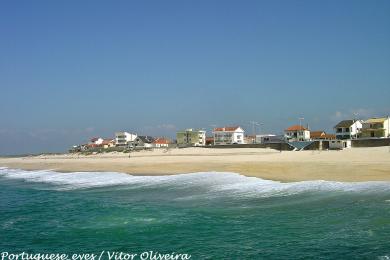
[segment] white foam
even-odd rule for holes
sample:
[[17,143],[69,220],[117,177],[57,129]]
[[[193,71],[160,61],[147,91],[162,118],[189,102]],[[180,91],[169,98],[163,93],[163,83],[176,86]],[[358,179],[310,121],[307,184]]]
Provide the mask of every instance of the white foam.
[[[169,188],[180,189],[198,188],[206,192],[209,197],[218,194],[235,194],[243,196],[285,196],[305,192],[328,191],[357,192],[390,192],[390,182],[381,181],[363,182],[342,182],[324,181],[320,180],[316,181],[308,181],[285,183],[244,176],[235,173],[223,172],[204,172],[183,174],[166,176],[135,176],[123,173],[109,172],[83,172],[61,173],[50,170],[40,171],[27,171],[16,169],[0,168],[0,176],[10,179],[21,179],[28,182],[36,182],[54,184],[55,189],[78,189],[99,187],[123,185],[134,187],[154,186],[159,187],[169,186]],[[203,193],[198,195],[207,195]]]

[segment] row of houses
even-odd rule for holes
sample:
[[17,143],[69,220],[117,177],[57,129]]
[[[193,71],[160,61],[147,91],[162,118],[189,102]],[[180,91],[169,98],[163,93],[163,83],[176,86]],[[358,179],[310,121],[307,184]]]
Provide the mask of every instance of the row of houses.
[[361,120],[344,120],[335,126],[336,136],[340,139],[345,139],[368,138],[378,138],[389,137],[390,133],[390,117],[384,117],[382,118],[371,118],[365,121]]
[[96,149],[107,149],[117,147],[125,149],[132,148],[162,148],[167,147],[172,144],[172,140],[164,137],[157,137],[157,138],[150,136],[139,136],[139,135],[126,132],[115,132],[115,138],[105,138],[97,137],[91,138],[89,142],[85,144],[73,146],[72,151],[84,151]]
[[384,117],[382,118],[371,118],[367,120],[344,120],[338,123],[334,128],[334,133],[330,134],[323,131],[313,131],[301,125],[294,125],[284,130],[284,134],[278,135],[271,134],[261,135],[245,135],[245,130],[240,126],[233,126],[217,127],[213,129],[212,136],[207,136],[205,130],[201,129],[187,129],[177,132],[175,141],[162,137],[143,136],[127,132],[115,132],[115,138],[108,138],[94,137],[86,144],[78,146],[74,146],[74,150],[85,150],[97,148],[107,149],[113,147],[118,147],[126,149],[139,148],[163,148],[173,145],[181,147],[194,146],[223,145],[263,143],[288,142],[297,142],[319,140],[348,140],[362,138],[379,138],[390,137],[390,117]]
[[381,118],[371,118],[367,120],[344,120],[338,123],[334,128],[334,133],[329,134],[322,130],[312,131],[307,127],[300,125],[294,125],[284,130],[284,134],[280,135],[266,134],[268,135],[254,135],[256,136],[245,135],[245,130],[239,126],[230,126],[213,128],[212,136],[206,137],[206,131],[202,130],[188,129],[177,132],[177,146],[194,146],[217,145],[245,144],[252,143],[289,142],[294,142],[318,140],[342,140],[362,138],[381,138],[390,137],[390,117],[383,117]]
[[336,139],[343,140],[347,139],[370,138],[385,138],[390,137],[390,117],[383,117],[381,118],[371,118],[367,120],[356,120],[352,119],[340,121],[337,125],[334,126],[334,134],[327,134],[322,131],[310,131],[308,127],[306,128],[299,125],[293,126],[285,130],[286,135],[289,140],[298,141],[304,141],[322,139]]

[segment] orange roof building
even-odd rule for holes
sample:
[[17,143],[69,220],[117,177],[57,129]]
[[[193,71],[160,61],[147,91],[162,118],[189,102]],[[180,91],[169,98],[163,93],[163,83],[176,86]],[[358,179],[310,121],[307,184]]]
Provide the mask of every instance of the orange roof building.
[[152,143],[154,147],[168,147],[170,143],[170,141],[168,139],[161,137],[157,138],[152,142]]
[[286,129],[285,128],[285,132],[287,136],[287,138],[291,141],[306,141],[310,140],[310,133],[309,129],[304,127],[300,125],[294,125],[290,127]]

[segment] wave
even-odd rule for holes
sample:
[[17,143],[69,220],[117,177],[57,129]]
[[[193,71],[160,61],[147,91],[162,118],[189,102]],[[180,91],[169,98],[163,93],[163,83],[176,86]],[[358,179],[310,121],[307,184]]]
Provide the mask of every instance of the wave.
[[390,182],[386,181],[352,182],[341,182],[317,180],[318,181],[307,181],[284,183],[276,181],[266,180],[255,177],[247,177],[236,173],[226,172],[203,172],[161,176],[135,176],[123,173],[113,172],[77,172],[63,173],[50,170],[28,171],[17,169],[11,169],[2,167],[0,170],[0,177],[11,179],[18,179],[29,182],[53,184],[53,189],[62,190],[83,189],[113,186],[140,187],[167,187],[181,190],[193,188],[205,192],[209,195],[218,194],[235,194],[251,196],[286,196],[306,192],[329,191],[352,192],[390,192]]

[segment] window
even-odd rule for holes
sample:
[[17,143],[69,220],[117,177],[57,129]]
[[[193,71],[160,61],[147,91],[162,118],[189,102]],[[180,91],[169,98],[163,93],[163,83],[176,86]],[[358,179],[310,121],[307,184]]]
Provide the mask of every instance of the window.
[[237,139],[241,139],[241,135],[237,135]]

